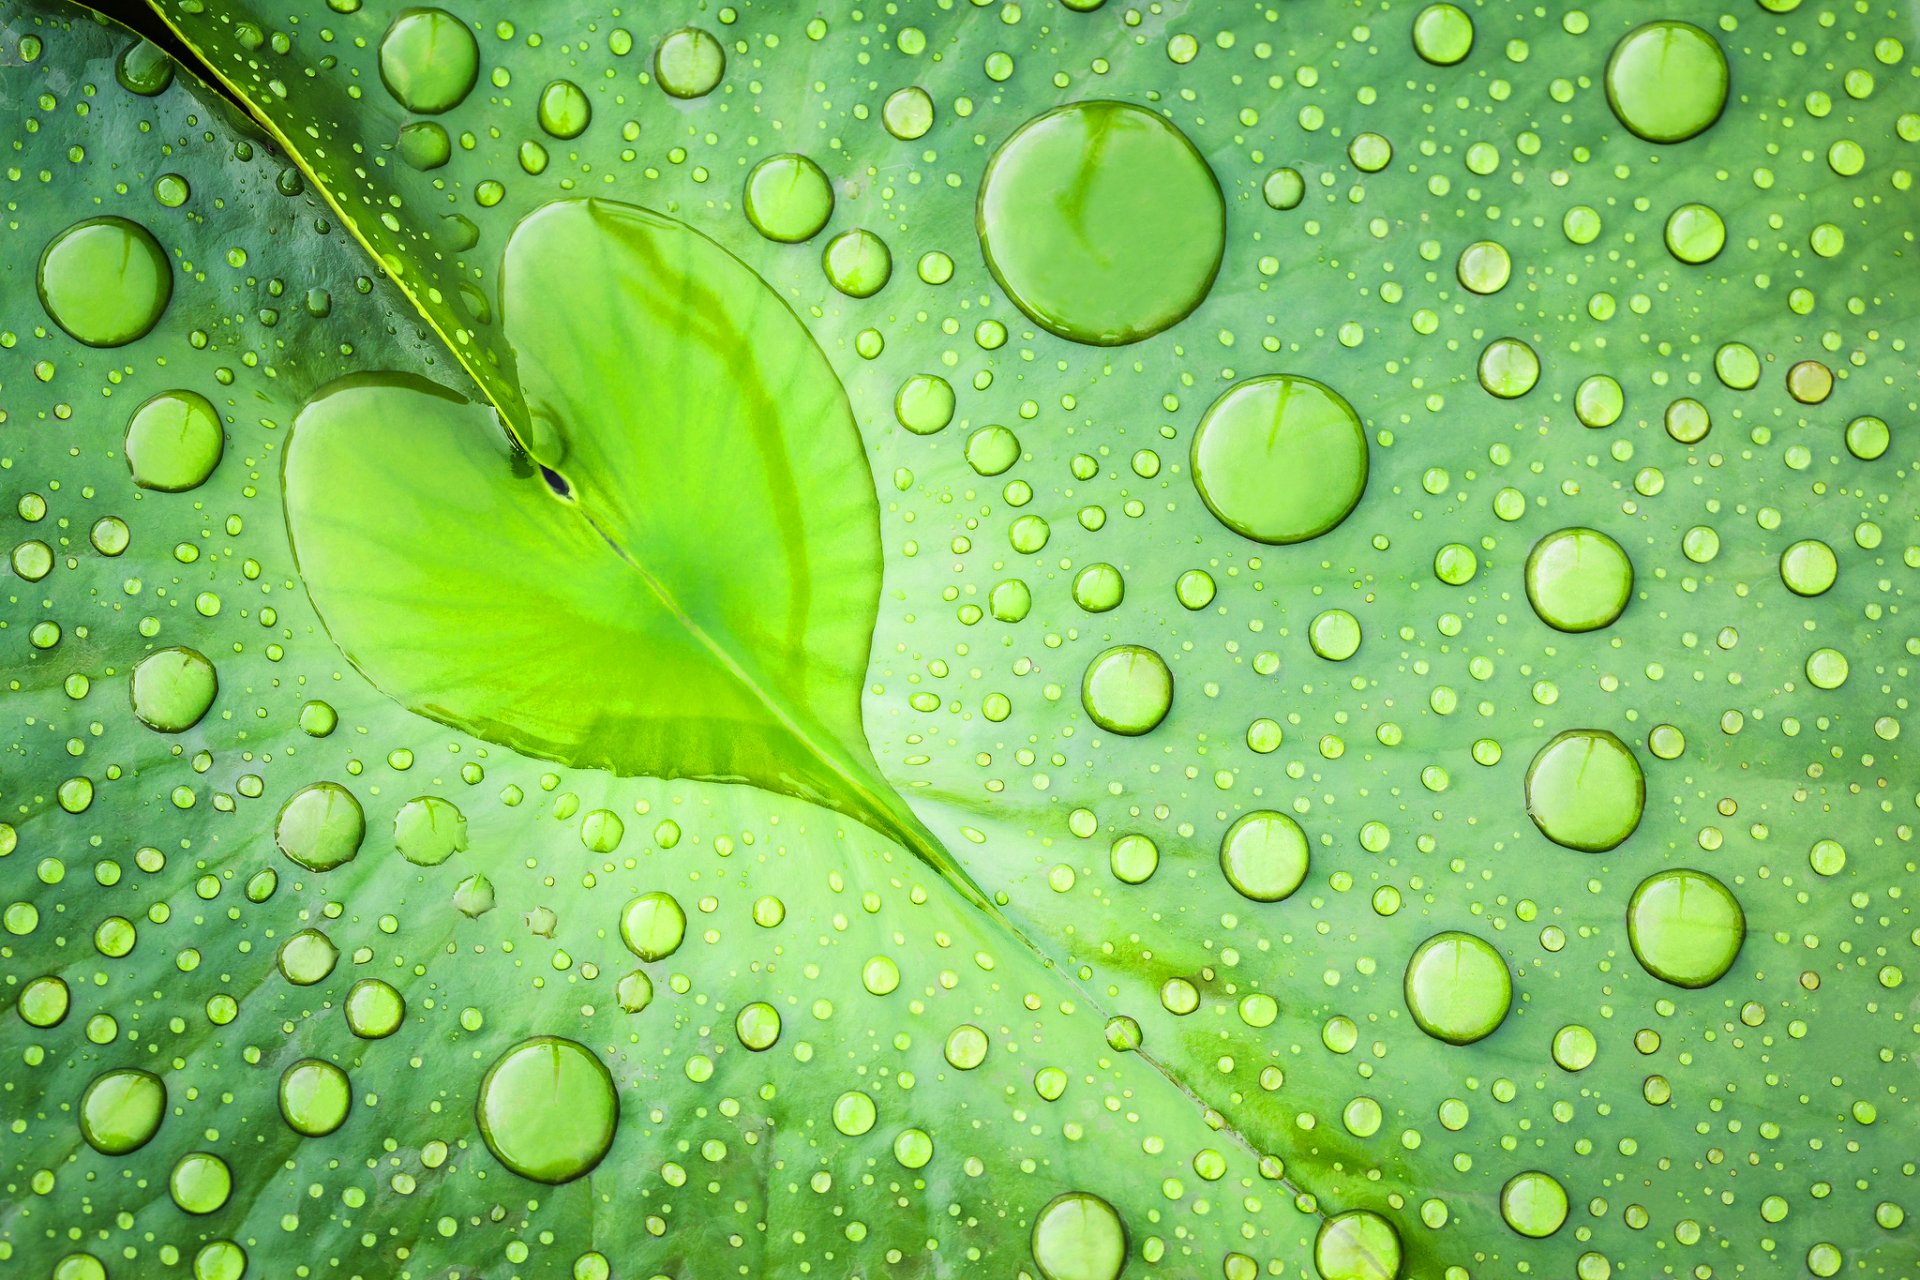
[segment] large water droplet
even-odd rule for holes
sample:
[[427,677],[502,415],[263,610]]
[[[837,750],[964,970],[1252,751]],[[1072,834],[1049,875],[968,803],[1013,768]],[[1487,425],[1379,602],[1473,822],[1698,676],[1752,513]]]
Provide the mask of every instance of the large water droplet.
[[97,347],[117,347],[137,340],[153,329],[171,298],[172,271],[164,250],[144,227],[120,217],[100,217],[79,222],[54,236],[45,247],[38,265],[38,293],[47,313],[61,329],[80,342]]
[[1635,890],[1628,907],[1628,933],[1634,954],[1646,971],[1661,980],[1684,988],[1701,988],[1714,983],[1730,969],[1739,954],[1746,930],[1744,913],[1737,899],[1717,878],[1693,869],[1674,869],[1652,875]]
[[1368,479],[1369,453],[1364,428],[1350,404],[1333,389],[1306,377],[1283,374],[1250,379],[1229,389],[1206,411],[1191,445],[1193,481],[1206,505],[1223,524],[1247,537],[1269,544],[1294,543],[1320,536],[1340,524],[1358,503]]
[[478,47],[472,32],[457,16],[438,8],[415,8],[402,11],[391,23],[379,48],[379,73],[390,94],[406,109],[421,114],[438,114],[457,106],[475,86],[478,68]]
[[1561,732],[1536,754],[1525,777],[1525,797],[1529,816],[1547,838],[1567,848],[1589,852],[1606,852],[1624,842],[1638,826],[1645,803],[1645,779],[1635,755],[1618,737],[1604,730],[1578,729]]
[[206,714],[218,693],[218,679],[212,663],[200,652],[183,646],[159,650],[143,658],[134,668],[129,681],[131,706],[139,720],[160,733],[181,733],[195,726]]
[[164,1117],[168,1090],[158,1076],[138,1068],[109,1070],[93,1079],[83,1095],[80,1107],[80,1125],[83,1138],[100,1153],[115,1156],[128,1154],[145,1145],[156,1133]]
[[366,1039],[381,1039],[394,1033],[403,1022],[406,1002],[398,990],[380,979],[368,978],[357,981],[349,991],[343,1008],[349,1028],[356,1036]]
[[1314,1247],[1314,1265],[1322,1280],[1397,1280],[1402,1266],[1402,1247],[1396,1230],[1388,1220],[1368,1210],[1354,1209],[1333,1215],[1323,1222],[1316,1236]]
[[394,822],[394,839],[396,848],[409,862],[425,866],[441,865],[456,852],[467,848],[467,820],[459,808],[445,798],[426,796],[408,801],[397,813]]
[[563,140],[575,138],[585,131],[591,119],[591,104],[583,90],[573,82],[565,79],[558,79],[549,83],[542,92],[537,109],[537,118],[541,127],[548,135]]
[[1621,123],[1639,137],[1657,143],[1676,143],[1696,136],[1716,122],[1727,101],[1729,73],[1726,58],[1714,36],[1698,27],[1681,21],[1655,21],[1639,27],[1622,37],[1611,53],[1604,76],[1607,100]]
[[1503,1186],[1500,1197],[1501,1214],[1508,1226],[1521,1235],[1537,1239],[1549,1237],[1559,1230],[1566,1220],[1570,1204],[1564,1187],[1549,1174],[1538,1171],[1528,1171],[1516,1175]]
[[494,1063],[482,1081],[475,1113],[484,1141],[496,1157],[511,1170],[535,1181],[556,1184],[571,1181],[593,1170],[611,1146],[618,1120],[618,1101],[612,1076],[590,1049],[570,1039],[543,1035],[513,1046]]
[[355,858],[365,834],[364,814],[356,798],[340,784],[322,781],[303,788],[286,802],[278,817],[275,832],[276,845],[292,860],[312,871],[328,871]]
[[232,1192],[232,1174],[226,1162],[220,1156],[207,1152],[191,1152],[181,1157],[172,1169],[169,1179],[169,1191],[176,1204],[187,1213],[198,1215],[212,1214],[225,1205]]
[[664,891],[654,891],[637,897],[626,907],[620,922],[621,936],[627,948],[642,960],[655,961],[668,957],[678,949],[684,938],[686,923],[684,911],[672,895]]
[[988,266],[1010,299],[1033,320],[1058,336],[1087,344],[1118,345],[1146,339],[1185,318],[1203,301],[1218,271],[1224,245],[1225,205],[1217,182],[1203,157],[1180,130],[1155,113],[1123,102],[1090,101],[1065,105],[1027,122],[1004,142],[987,166],[978,198],[977,226]]
[[1074,1191],[1056,1196],[1036,1215],[1030,1244],[1035,1262],[1044,1280],[1117,1280],[1127,1261],[1128,1237],[1124,1223],[1110,1202],[1088,1192]]
[[705,96],[719,85],[725,70],[725,50],[717,38],[703,29],[687,27],[669,33],[658,47],[654,62],[655,77],[664,91],[675,98],[693,99]]
[[788,153],[763,158],[749,174],[743,202],[748,219],[760,233],[772,241],[795,244],[810,238],[824,228],[834,208],[834,194],[826,175],[814,161],[802,154]]
[[211,475],[223,455],[225,436],[218,412],[206,398],[192,391],[164,391],[141,404],[130,418],[124,447],[134,482],[144,488],[168,492],[182,492],[199,486]]
[[1473,45],[1475,30],[1471,17],[1462,9],[1451,3],[1435,3],[1427,6],[1415,18],[1412,30],[1413,47],[1423,59],[1435,65],[1448,66],[1457,64],[1467,57]]
[[1154,729],[1169,712],[1173,694],[1173,679],[1165,662],[1156,651],[1138,645],[1121,645],[1107,649],[1091,661],[1082,680],[1082,703],[1089,716],[1102,728],[1117,734],[1137,737]]
[[1605,627],[1620,617],[1631,597],[1634,580],[1633,566],[1624,549],[1610,536],[1589,528],[1573,527],[1547,534],[1535,546],[1527,559],[1524,576],[1528,598],[1539,618],[1560,631],[1578,633]]
[[282,1075],[279,1091],[279,1104],[284,1121],[296,1132],[306,1137],[323,1137],[336,1131],[346,1120],[351,1107],[352,1093],[349,1078],[339,1067],[323,1060],[308,1058],[292,1064]]
[[1429,938],[1417,948],[1408,962],[1403,985],[1406,1003],[1417,1024],[1431,1036],[1451,1044],[1465,1045],[1487,1037],[1503,1023],[1512,1003],[1512,978],[1502,956],[1488,942],[1464,932],[1446,931]]
[[1222,839],[1218,858],[1225,877],[1236,891],[1255,902],[1281,902],[1297,890],[1309,870],[1310,854],[1306,833],[1291,816],[1277,811],[1257,811],[1240,816],[1228,829]]

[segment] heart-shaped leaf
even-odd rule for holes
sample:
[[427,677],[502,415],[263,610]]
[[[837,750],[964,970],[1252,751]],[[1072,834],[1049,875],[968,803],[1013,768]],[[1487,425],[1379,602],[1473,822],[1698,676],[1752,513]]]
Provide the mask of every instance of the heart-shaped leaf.
[[326,389],[300,413],[286,461],[287,518],[304,580],[335,639],[377,686],[422,714],[537,756],[621,773],[745,782],[831,806],[902,841],[979,896],[876,771],[860,721],[860,696],[881,579],[876,510],[870,474],[845,395],[820,349],[783,302],[722,247],[678,221],[634,206],[585,199],[552,204],[525,219],[506,246],[501,303],[535,462],[511,442],[491,410],[412,377],[358,378]]

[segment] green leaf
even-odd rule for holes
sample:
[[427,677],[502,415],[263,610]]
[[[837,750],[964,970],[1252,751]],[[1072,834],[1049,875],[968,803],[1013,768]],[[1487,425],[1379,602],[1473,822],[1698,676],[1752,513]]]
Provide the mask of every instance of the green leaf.
[[[1729,98],[1614,52],[1645,6],[1232,6],[678,6],[600,15],[162,0],[160,13],[289,153],[287,170],[183,72],[153,98],[153,60],[113,29],[20,5],[5,18],[13,252],[0,259],[0,470],[20,518],[0,640],[15,647],[1,863],[10,1188],[0,1256],[42,1274],[83,1249],[115,1276],[214,1271],[241,1246],[253,1269],[372,1275],[1100,1275],[1414,1277],[1914,1273],[1910,708],[1914,341],[1910,9],[1682,11],[1727,57]],[[544,288],[516,300],[512,247],[529,226],[617,206],[698,248],[753,384],[834,388],[760,352],[815,351],[842,388],[860,446],[801,415],[780,434],[875,476],[881,587],[870,631],[822,648],[843,679],[764,685],[823,724],[774,788],[624,774],[533,743],[532,715],[569,744],[593,738],[647,659],[611,638],[601,699],[573,643],[642,632],[651,596],[613,570],[717,515],[623,452],[656,445],[636,413],[658,296],[621,301],[620,236],[582,229]],[[33,264],[68,227],[109,216],[145,227],[173,269],[158,326],[124,347],[87,347],[42,306]],[[1046,146],[1002,165],[1005,201],[981,199],[990,168],[1029,122],[1089,100],[1130,103],[1138,160],[1084,163],[1069,226],[1048,219]],[[206,397],[228,438],[198,489],[141,488],[122,454],[140,405],[184,389]],[[163,1080],[167,1110],[146,1146],[111,1156],[85,1141],[90,1082],[136,1066]],[[1310,383],[1346,454],[1317,457],[1332,508],[1295,486],[1248,519],[1242,495],[1298,476],[1289,406],[1232,389]],[[280,479],[316,441],[338,477],[315,501],[350,566],[317,573]],[[675,381],[688,450],[736,455],[738,391]],[[565,630],[480,601],[572,602],[597,578],[641,604]],[[1555,741],[1618,743],[1627,792],[1532,763]],[[771,539],[724,525],[727,568],[788,584]],[[1537,548],[1572,529],[1603,534],[1607,582]],[[110,1149],[152,1090],[125,1084],[92,1095]],[[1557,844],[1567,813],[1604,819],[1607,839]],[[802,476],[801,519],[852,491]],[[692,751],[646,770],[717,773]]]
[[833,370],[789,309],[738,261],[686,225],[633,206],[580,200],[549,205],[516,228],[502,267],[501,319],[534,456],[520,455],[486,410],[414,379],[359,379],[324,390],[301,412],[285,464],[288,522],[304,580],[333,636],[380,689],[426,715],[535,756],[623,773],[747,782],[835,807],[920,851],[978,901],[980,896],[877,774],[861,728],[859,698],[880,583],[877,513],[858,433]]

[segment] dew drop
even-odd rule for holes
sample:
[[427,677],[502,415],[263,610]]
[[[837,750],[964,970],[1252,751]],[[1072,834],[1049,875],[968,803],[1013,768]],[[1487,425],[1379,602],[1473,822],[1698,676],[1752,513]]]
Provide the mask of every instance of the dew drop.
[[411,112],[430,115],[442,113],[460,104],[475,85],[478,69],[478,45],[469,27],[456,16],[440,8],[412,8],[398,13],[383,37],[379,49],[380,77],[394,99]]
[[1611,53],[1604,76],[1607,100],[1617,118],[1637,136],[1655,143],[1669,144],[1684,141],[1708,129],[1719,117],[1727,101],[1729,76],[1726,58],[1714,36],[1699,27],[1681,21],[1657,21],[1641,25],[1621,38]]
[[681,945],[685,935],[686,921],[684,910],[672,895],[664,891],[653,891],[637,897],[625,908],[619,924],[622,940],[631,952],[644,961],[657,961],[672,955]]
[[1220,866],[1229,884],[1244,897],[1260,902],[1278,902],[1290,897],[1304,881],[1311,861],[1306,833],[1290,815],[1265,809],[1240,816],[1223,835],[1219,853]]
[[232,1174],[226,1162],[220,1156],[207,1152],[190,1152],[180,1158],[171,1171],[169,1179],[169,1191],[176,1205],[188,1214],[203,1215],[214,1213],[226,1204],[232,1193]]
[[1025,123],[1002,144],[987,166],[978,198],[977,227],[988,266],[1007,296],[1034,321],[1059,337],[1093,345],[1122,345],[1153,336],[1185,318],[1204,300],[1214,281],[1224,249],[1225,211],[1219,186],[1202,155],[1179,129],[1150,110],[1114,101],[1086,101],[1064,105]]
[[891,254],[885,242],[876,233],[857,227],[833,237],[823,252],[822,265],[829,282],[840,292],[854,298],[871,297],[887,284],[892,272]]
[[487,1147],[508,1169],[535,1181],[557,1185],[591,1172],[611,1147],[617,1126],[619,1106],[612,1075],[593,1052],[571,1039],[540,1035],[509,1048],[488,1070],[479,1089],[475,1115]]
[[355,1036],[365,1039],[382,1039],[396,1032],[404,1020],[405,1002],[399,991],[380,979],[368,978],[357,981],[349,991],[344,1003],[344,1013],[349,1029]]
[[160,1077],[137,1068],[124,1068],[104,1072],[91,1081],[81,1099],[79,1118],[82,1135],[93,1148],[109,1156],[126,1155],[141,1148],[157,1133],[165,1114],[168,1092]]
[[201,652],[185,647],[171,647],[151,653],[136,663],[129,680],[131,705],[136,716],[150,728],[163,733],[182,733],[198,724],[210,708],[218,693],[218,681],[214,666]]
[[410,800],[400,808],[394,820],[393,832],[395,847],[408,862],[423,866],[437,866],[467,847],[467,821],[460,809],[451,802],[439,797],[423,796]]
[[364,813],[355,797],[344,787],[334,782],[319,782],[303,788],[286,802],[279,814],[275,830],[275,843],[288,858],[313,872],[329,871],[355,858],[365,835]]
[[1368,444],[1360,419],[1348,402],[1331,388],[1309,378],[1283,374],[1250,379],[1229,389],[1205,412],[1192,444],[1193,481],[1207,507],[1223,524],[1246,537],[1269,544],[1290,544],[1317,537],[1337,527],[1357,505],[1368,480]]
[[1731,891],[1716,878],[1698,870],[1678,869],[1656,873],[1642,882],[1631,897],[1627,914],[1629,939],[1635,956],[1649,975],[1683,988],[1701,988],[1713,984],[1731,968],[1740,951],[1746,932],[1744,912]]
[[134,341],[150,332],[166,308],[172,293],[172,270],[165,252],[147,229],[124,218],[108,216],[81,221],[54,236],[45,247],[38,264],[38,295],[49,317],[71,337],[92,347],[118,347]]
[[1618,846],[1632,834],[1640,822],[1645,802],[1645,782],[1641,767],[1630,749],[1613,734],[1604,730],[1578,729],[1560,733],[1535,755],[1525,778],[1526,807],[1531,820],[1547,838],[1564,847],[1587,852],[1604,852]]
[[1470,934],[1450,930],[1430,937],[1415,950],[1407,965],[1403,985],[1406,1004],[1416,1023],[1431,1037],[1460,1046],[1485,1038],[1502,1024],[1512,1004],[1512,979],[1505,961],[1489,943]]
[[1621,615],[1631,597],[1634,580],[1632,564],[1624,550],[1612,537],[1592,529],[1576,527],[1549,533],[1534,546],[1527,559],[1524,577],[1528,599],[1539,618],[1557,630],[1574,633],[1587,632],[1608,626]]
[[1032,1255],[1043,1280],[1117,1280],[1127,1261],[1128,1237],[1124,1222],[1111,1204],[1090,1192],[1076,1191],[1055,1196],[1035,1217],[1031,1240]]
[[1104,730],[1131,737],[1146,734],[1160,724],[1170,709],[1173,693],[1173,678],[1164,660],[1153,650],[1139,645],[1120,645],[1105,650],[1091,661],[1082,679],[1082,703],[1089,716]]
[[344,1125],[351,1107],[352,1093],[349,1077],[338,1066],[320,1059],[308,1058],[292,1063],[282,1075],[279,1088],[279,1104],[283,1119],[295,1132],[307,1137],[325,1137]]
[[762,159],[748,174],[743,204],[749,221],[767,239],[782,243],[800,243],[820,232],[831,216],[835,197],[826,175],[812,159],[796,153],[784,153]]
[[719,84],[724,75],[726,60],[724,47],[716,37],[701,28],[687,27],[672,31],[662,40],[656,52],[654,63],[655,76],[662,89],[670,96],[681,99],[696,99],[711,93]]
[[1356,1209],[1332,1215],[1321,1224],[1315,1239],[1313,1262],[1321,1280],[1398,1280],[1402,1265],[1402,1247],[1397,1231],[1387,1219],[1368,1210]]
[[1530,1238],[1543,1239],[1554,1235],[1565,1222],[1570,1207],[1564,1186],[1549,1174],[1538,1171],[1525,1171],[1504,1183],[1500,1197],[1501,1214],[1507,1225],[1517,1233]]
[[1471,17],[1462,9],[1451,3],[1434,3],[1421,10],[1414,20],[1412,34],[1414,48],[1421,58],[1434,65],[1449,66],[1457,64],[1467,57],[1473,46],[1475,31]]

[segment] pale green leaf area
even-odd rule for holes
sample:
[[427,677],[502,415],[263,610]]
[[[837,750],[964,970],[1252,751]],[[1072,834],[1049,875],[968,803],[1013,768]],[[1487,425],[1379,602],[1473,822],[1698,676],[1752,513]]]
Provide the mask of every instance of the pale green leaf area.
[[363,0],[156,0],[155,11],[258,124],[124,30],[50,0],[1,7],[0,481],[11,526],[0,640],[9,653],[0,826],[0,1269],[61,1280],[162,1277],[1304,1277],[1910,1276],[1920,1270],[1913,822],[1920,777],[1907,759],[1916,532],[1915,22],[1906,5],[1470,6],[971,4],[412,8]]

